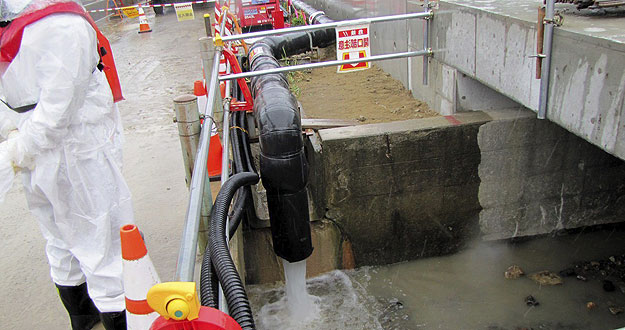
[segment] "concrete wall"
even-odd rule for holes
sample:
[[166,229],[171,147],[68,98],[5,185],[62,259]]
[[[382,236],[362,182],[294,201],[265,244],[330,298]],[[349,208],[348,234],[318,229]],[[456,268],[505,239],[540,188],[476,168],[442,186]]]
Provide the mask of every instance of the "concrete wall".
[[[605,152],[553,123],[536,119],[533,111],[515,110],[468,112],[449,116],[321,130],[309,137],[307,149],[312,171],[309,186],[314,211],[322,220],[312,222],[314,252],[308,263],[310,276],[337,268],[384,264],[453,253],[475,239],[491,240],[545,234],[586,226],[624,221],[625,215],[625,162]],[[245,235],[246,271],[248,283],[271,282],[282,279],[280,263],[272,252],[269,228],[247,230]]]
[[[539,101],[540,81],[535,79],[536,59],[529,57],[536,54],[536,10],[542,2],[535,0],[478,1],[474,0],[448,0],[438,2],[431,25],[430,44],[434,51],[428,74],[430,82],[427,86],[422,84],[423,60],[419,58],[388,61],[377,64],[384,70],[403,83],[418,98],[424,100],[442,114],[452,114],[461,110],[484,110],[522,106],[537,112]],[[625,71],[625,23],[617,18],[602,17],[601,29],[592,28],[595,23],[577,15],[567,15],[564,26],[556,29],[554,38],[551,82],[547,115],[548,119],[621,159],[625,159],[625,119]],[[323,10],[335,20],[423,11],[422,1],[398,0],[379,1],[369,0],[308,0],[307,2]],[[423,48],[423,33],[424,21],[416,19],[405,22],[394,22],[372,25],[372,53],[377,54]],[[491,97],[466,97],[486,93]]]
[[[528,109],[537,109],[539,80],[534,79],[534,61],[526,56],[534,53],[535,27],[530,20],[474,7],[463,1],[439,1],[430,38],[436,55],[429,59],[429,85],[422,85],[423,59],[387,61],[377,64],[441,113],[449,116],[399,122],[323,130],[309,137],[307,149],[312,173],[309,187],[315,218],[325,220],[313,223],[313,240],[317,249],[309,261],[309,275],[336,268],[390,263],[424,257],[452,253],[474,239],[501,239],[550,233],[561,230],[622,221],[625,215],[625,162],[600,150],[600,147],[624,159],[623,138],[619,135],[625,103],[625,56],[617,56],[625,51],[610,40],[589,40],[569,31],[557,30],[555,46],[554,75],[548,115],[555,123],[535,119],[535,114]],[[307,0],[334,19],[345,19],[421,11],[420,2],[401,0],[338,0]],[[389,23],[372,26],[372,53],[378,54],[422,48],[424,21],[414,20],[407,23]],[[247,263],[247,280],[252,283],[281,280],[279,264],[271,251],[268,229],[260,229],[246,233],[246,260],[273,260],[269,263]],[[527,15],[535,9],[522,4],[532,0],[519,0],[511,8],[524,7]],[[572,50],[567,46],[589,44],[582,50]]]
[[625,163],[552,123],[537,120],[532,112],[524,110],[463,113],[453,116],[319,131],[322,150],[323,176],[313,178],[312,185],[324,190],[326,217],[336,222],[353,244],[356,265],[383,264],[454,252],[472,238],[499,239],[549,233],[557,230],[622,221],[625,214]]
[[602,150],[552,123],[535,119],[533,113],[526,111],[489,112],[494,120],[481,126],[478,139],[481,152],[479,200],[483,209],[480,213],[480,232],[483,239],[500,239],[549,233],[557,230],[575,228],[591,225],[625,221],[625,162],[606,153]]

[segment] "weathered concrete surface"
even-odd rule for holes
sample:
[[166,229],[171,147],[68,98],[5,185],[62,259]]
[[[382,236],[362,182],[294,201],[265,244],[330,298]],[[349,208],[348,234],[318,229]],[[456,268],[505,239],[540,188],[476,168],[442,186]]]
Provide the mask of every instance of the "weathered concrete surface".
[[[605,17],[593,20],[583,16],[570,16],[566,15],[563,27],[555,30],[553,50],[552,71],[547,118],[612,154],[625,160],[625,143],[622,137],[623,121],[620,117],[625,110],[625,74],[622,70],[625,65],[625,23],[617,18]],[[489,3],[468,0],[456,1],[441,1],[432,25],[431,43],[435,51],[434,59],[452,67],[530,109],[538,111],[540,81],[535,78],[536,60],[528,57],[536,52],[536,11],[541,1],[500,1]]]
[[[271,232],[269,228],[248,230],[244,231],[246,270],[246,284],[269,283],[279,281],[284,281],[284,275],[282,269],[282,261],[273,251]],[[307,276],[312,277],[332,270],[345,268],[343,260],[343,247],[345,240],[336,224],[326,220],[316,221],[311,223],[311,235],[314,248],[313,254],[307,260]]]
[[[336,129],[320,130],[319,135],[322,142],[323,173],[322,184],[325,189],[327,217],[338,223],[353,244],[356,265],[384,264],[453,252],[478,233],[478,216],[481,209],[478,201],[480,153],[477,138],[479,127],[491,118],[478,112],[459,115],[456,119],[442,117]],[[449,122],[456,122],[462,125],[453,125]]]
[[547,121],[536,120],[530,111],[517,112],[489,112],[497,120],[481,125],[478,140],[481,151],[479,200],[483,209],[480,213],[481,235],[486,239],[498,239],[547,233],[567,228],[573,228],[602,223],[618,222],[625,220],[625,163],[556,125]]
[[[416,97],[424,100],[442,114],[452,114],[460,110],[482,110],[508,108],[517,103],[534,111],[538,110],[540,81],[535,79],[536,59],[529,57],[536,54],[536,31],[537,9],[543,1],[537,0],[492,1],[472,0],[447,0],[438,2],[432,24],[430,43],[434,53],[429,70],[430,84],[422,85],[422,58],[381,62],[379,66],[412,90]],[[555,29],[553,49],[552,74],[547,115],[548,119],[621,159],[625,159],[624,119],[625,103],[625,32],[624,9],[610,10],[606,16],[588,11],[578,12],[573,9],[565,15],[564,26]],[[331,18],[344,19],[423,11],[422,2],[403,0],[380,1],[370,0],[306,0],[311,4],[325,11]],[[376,54],[423,48],[423,23],[422,19],[372,25],[372,53]],[[469,96],[485,93],[493,97],[476,99]],[[557,5],[558,9],[572,9],[566,5]],[[487,88],[505,96],[497,96]],[[477,83],[472,83],[467,79],[474,79]]]
[[525,110],[462,113],[452,116],[321,130],[309,145],[309,158],[315,175],[311,175],[311,195],[320,209],[326,211],[325,217],[335,222],[352,243],[356,266],[390,263],[430,256],[452,253],[474,238],[495,239],[550,233],[557,230],[622,221],[625,215],[625,163],[552,123],[537,120],[532,112]]

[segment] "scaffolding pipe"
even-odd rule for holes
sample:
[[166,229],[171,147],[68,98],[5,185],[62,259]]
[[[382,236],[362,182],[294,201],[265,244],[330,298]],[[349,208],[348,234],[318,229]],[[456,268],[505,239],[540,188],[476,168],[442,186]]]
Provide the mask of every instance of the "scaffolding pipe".
[[394,59],[410,57],[430,55],[432,51],[426,50],[422,50],[418,51],[406,52],[372,56],[364,58],[345,60],[338,60],[298,65],[276,68],[274,69],[262,70],[251,72],[221,76],[218,79],[222,81],[243,78],[247,78],[270,74],[298,71],[325,67],[364,62],[370,62]]
[[432,16],[432,11],[415,13],[376,17],[341,21],[319,24],[300,26],[282,29],[262,31],[256,32],[222,37],[223,41],[227,42],[255,38],[292,33],[295,32],[307,32],[326,29],[346,26],[384,22],[418,18],[425,19]]
[[[194,165],[195,170],[192,176],[190,187],[190,195],[189,200],[177,263],[176,276],[177,281],[188,282],[192,282],[193,280],[197,248],[198,234],[203,196],[209,181],[207,177],[207,161],[208,157],[211,133],[211,128],[213,124],[213,115],[216,93],[219,89],[219,82],[218,78],[219,70],[219,64],[222,48],[218,47],[215,52],[213,60],[212,72],[210,76],[207,101],[205,114],[204,125],[205,129],[201,129],[200,140],[197,155]],[[208,191],[210,194],[210,187]]]
[[[424,24],[423,47],[426,51],[430,50],[429,41],[429,35],[431,16],[425,19]],[[429,56],[423,56],[423,86],[427,86],[428,84]],[[424,13],[431,13],[429,0],[424,0]]]
[[[225,94],[223,106],[223,122],[222,139],[223,145],[221,179],[221,186],[222,188],[229,178],[229,157],[230,117],[230,104],[231,98],[230,81],[227,81],[225,89]],[[219,285],[218,294],[218,305],[220,310],[225,313],[229,314],[227,302],[222,287]],[[229,217],[226,217],[225,226],[226,230],[222,234],[226,236],[225,243],[230,241],[228,229],[230,225],[230,221]],[[229,63],[227,65],[226,73],[230,74],[231,67]]]
[[552,48],[554,28],[554,0],[546,0],[546,10],[544,22],[545,23],[544,50],[544,57],[542,62],[539,103],[538,119],[545,119],[548,105],[551,61],[552,57]]

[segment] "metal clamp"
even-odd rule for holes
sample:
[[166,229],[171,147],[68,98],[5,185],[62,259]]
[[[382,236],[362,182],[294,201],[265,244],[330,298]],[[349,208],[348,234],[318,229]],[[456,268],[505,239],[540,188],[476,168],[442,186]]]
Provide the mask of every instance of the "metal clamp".
[[546,58],[546,55],[542,54],[537,54],[533,55],[528,55],[528,58]]
[[216,48],[217,47],[223,47],[224,45],[224,43],[220,33],[215,33],[215,37],[213,41]]
[[309,16],[309,25],[313,25],[314,23],[314,19],[319,16],[324,15],[325,15],[325,12],[321,11],[318,11]]
[[552,24],[557,27],[559,27],[563,25],[564,17],[559,13],[558,13],[554,15],[553,19],[549,19],[545,18],[543,21],[544,24]]

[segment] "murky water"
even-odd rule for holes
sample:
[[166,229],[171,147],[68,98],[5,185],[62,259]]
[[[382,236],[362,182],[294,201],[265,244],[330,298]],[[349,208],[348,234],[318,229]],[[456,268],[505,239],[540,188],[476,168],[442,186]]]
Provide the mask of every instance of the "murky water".
[[[308,280],[308,289],[319,309],[320,317],[309,321],[289,318],[283,285],[250,287],[249,291],[259,329],[486,329],[490,330],[545,329],[613,329],[625,327],[625,314],[612,315],[608,307],[617,309],[625,306],[625,285],[622,278],[623,266],[610,265],[610,257],[625,255],[625,233],[618,229],[558,237],[543,237],[519,243],[501,242],[477,242],[469,249],[455,255],[421,260],[381,267],[366,267],[346,272],[336,271]],[[587,276],[587,281],[578,280],[575,276],[563,278],[565,284],[554,286],[542,286],[525,276],[515,280],[505,279],[503,274],[510,265],[518,265],[528,274],[544,270],[556,273],[581,261],[601,263],[597,276]],[[606,277],[615,284],[614,292],[605,292],[602,281]],[[530,294],[539,302],[538,306],[527,306],[525,300]],[[595,303],[595,308],[587,309],[588,302]]]

